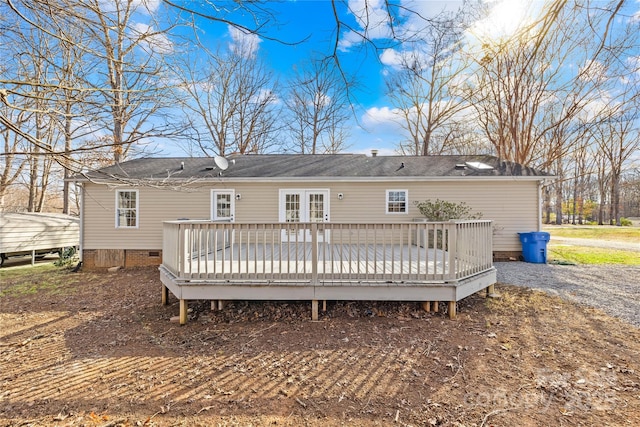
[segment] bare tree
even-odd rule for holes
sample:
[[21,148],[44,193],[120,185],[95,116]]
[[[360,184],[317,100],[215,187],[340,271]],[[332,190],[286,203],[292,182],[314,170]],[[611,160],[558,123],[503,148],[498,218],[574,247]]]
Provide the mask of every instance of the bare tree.
[[292,140],[291,145],[295,151],[304,154],[319,154],[325,152],[336,152],[345,145],[343,138],[345,134],[342,129],[350,114],[348,101],[346,84],[334,63],[328,61],[312,60],[297,69],[295,75],[288,84],[289,88],[284,101],[287,107],[290,118],[288,128]]
[[399,52],[389,49],[384,53],[382,58],[392,56],[397,60],[396,70],[387,81],[387,94],[401,117],[401,122],[409,137],[408,142],[400,147],[400,151],[415,155],[431,155],[455,151],[460,128],[457,118],[468,106],[456,92],[456,88],[463,75],[468,69],[468,63],[463,56],[458,54],[464,35],[464,17],[460,11],[456,14],[442,13],[433,19],[425,22],[425,29],[418,34],[419,40],[404,44],[413,47]]
[[608,120],[596,128],[600,154],[607,162],[606,168],[610,184],[610,194],[609,199],[610,203],[609,218],[611,225],[621,225],[620,217],[621,195],[620,185],[625,166],[627,162],[640,146],[640,133],[637,122],[639,118],[638,107],[628,109],[623,113],[617,112]]
[[[5,127],[0,130],[0,134],[3,142],[2,149],[4,154],[0,156],[2,162],[0,165],[0,212],[5,211],[5,196],[18,181],[27,162],[25,157],[14,153],[24,151],[24,140],[16,133]],[[20,129],[28,120],[29,114],[25,111],[16,111],[6,107],[0,106],[4,111],[2,114],[7,117]]]
[[[607,40],[607,49],[600,49],[600,42],[596,35],[609,16],[609,11],[594,9],[582,9],[565,0],[556,0],[542,10],[540,18],[509,38],[483,41],[476,78],[470,80],[467,89],[469,102],[473,105],[486,138],[490,140],[496,154],[501,158],[527,165],[542,166],[553,164],[554,158],[563,158],[570,148],[566,138],[557,138],[573,127],[570,123],[602,93],[601,64],[616,60],[622,54],[617,44],[626,45],[627,35],[616,34],[615,41]],[[575,63],[582,64],[575,70],[567,69],[566,64]],[[544,144],[554,144],[551,148]]]
[[[114,160],[119,161],[136,145],[155,137],[170,136],[175,131],[171,121],[165,120],[164,112],[172,105],[170,80],[164,71],[164,58],[171,54],[173,46],[167,34],[174,27],[170,24],[161,29],[153,18],[154,10],[145,7],[150,3],[131,0],[108,2],[97,0],[72,1],[68,0],[36,1],[6,0],[21,32],[27,30],[37,34],[37,38],[66,49],[83,52],[82,64],[92,70],[83,75],[84,81],[76,81],[71,87],[64,85],[69,82],[54,79],[37,83],[48,88],[80,90],[85,93],[86,112],[93,107],[92,118],[94,130],[101,123],[103,128],[100,132],[108,131],[111,136]],[[146,23],[139,20],[144,15]],[[16,95],[27,96],[17,91]],[[58,113],[64,116],[64,109]],[[31,143],[38,144],[37,138]]]
[[276,82],[258,57],[241,50],[207,52],[204,64],[182,62],[183,77],[181,85],[185,93],[183,108],[190,121],[191,128],[196,142],[201,152],[207,155],[227,155],[235,152],[244,154],[265,152],[273,143],[273,139],[276,128]]

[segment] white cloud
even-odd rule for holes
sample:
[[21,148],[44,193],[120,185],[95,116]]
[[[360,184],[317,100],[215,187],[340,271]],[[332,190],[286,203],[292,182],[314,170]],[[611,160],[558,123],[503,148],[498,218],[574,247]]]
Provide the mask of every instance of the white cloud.
[[484,2],[492,5],[489,15],[485,18],[478,21],[473,25],[470,31],[474,36],[481,39],[498,40],[507,39],[532,22],[536,16],[540,14],[542,8],[546,2],[532,2],[529,0],[492,0]]
[[148,11],[152,13],[157,11],[162,1],[160,0],[138,0],[144,8]]
[[580,69],[580,76],[583,81],[590,81],[596,83],[602,82],[607,79],[606,72],[606,66],[602,63],[598,61],[588,60]]
[[393,49],[385,49],[381,55],[380,54],[380,59],[383,64],[389,66],[393,68],[399,68],[403,63],[403,57],[397,50]]
[[640,56],[635,56],[627,58],[627,63],[629,66],[632,73],[635,73],[640,74]]
[[258,35],[251,33],[247,33],[236,27],[229,25],[228,28],[229,34],[232,40],[229,44],[230,50],[247,58],[251,58],[254,57],[262,40],[260,39]]
[[144,48],[156,53],[165,54],[173,53],[173,44],[167,36],[166,34],[160,33],[154,33],[154,28],[146,24],[140,23],[133,24],[133,30],[137,38],[145,40],[140,43]]
[[276,105],[281,103],[281,101],[277,94],[270,89],[262,88],[258,94],[254,95],[250,101],[255,104],[261,104],[265,103],[265,102],[269,104]]
[[631,22],[635,23],[636,22],[640,21],[640,0],[636,0],[636,2],[635,2],[638,6],[638,10],[632,14],[631,18]]
[[350,10],[362,29],[366,29],[369,36],[375,39],[389,36],[389,15],[386,2],[383,0],[349,0],[348,5]]
[[418,50],[398,51],[394,49],[385,49],[380,56],[380,60],[384,65],[389,66],[395,69],[399,69],[403,67],[415,68],[416,66],[425,67],[431,62],[428,55]]
[[603,91],[598,96],[588,101],[582,108],[578,115],[579,119],[585,122],[589,122],[613,111],[617,107],[617,103],[613,102],[609,93]]
[[353,31],[349,31],[344,33],[338,43],[338,49],[343,52],[348,51],[352,46],[357,45],[363,42],[364,40],[361,35]]
[[385,0],[348,0],[348,7],[349,12],[357,22],[357,26],[356,31],[349,31],[343,34],[339,42],[339,49],[344,52],[351,47],[364,41],[360,33],[370,40],[375,40],[388,38],[392,35],[387,6]]
[[399,129],[401,117],[399,110],[387,107],[377,108],[379,107],[372,107],[365,112],[362,117],[362,122],[368,129],[377,128],[388,128]]
[[129,8],[133,11],[146,15],[150,15],[156,12],[163,0],[131,0],[129,5],[129,0],[98,0],[98,4],[101,11],[106,12],[114,12],[117,10],[125,10]]
[[353,46],[364,42],[363,34],[368,40],[390,39],[394,35],[410,38],[410,35],[424,31],[426,19],[433,18],[444,12],[456,12],[464,3],[460,0],[400,0],[399,7],[390,12],[395,15],[391,18],[387,0],[348,0],[348,13],[355,19],[356,23],[354,30],[348,31],[341,35],[338,48],[342,51],[346,51]]
[[457,12],[463,4],[463,0],[433,0],[429,1],[419,0],[404,0],[402,3],[403,9],[410,10],[413,12],[412,16],[427,18],[432,18],[444,12]]

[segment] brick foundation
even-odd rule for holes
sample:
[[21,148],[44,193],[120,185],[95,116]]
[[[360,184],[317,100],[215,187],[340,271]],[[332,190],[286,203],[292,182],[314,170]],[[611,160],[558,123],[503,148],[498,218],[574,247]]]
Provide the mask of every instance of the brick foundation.
[[90,270],[100,270],[118,266],[125,268],[132,267],[157,266],[162,263],[162,250],[157,249],[145,250],[135,249],[137,250],[115,250],[96,249],[92,250],[83,250],[83,268]]

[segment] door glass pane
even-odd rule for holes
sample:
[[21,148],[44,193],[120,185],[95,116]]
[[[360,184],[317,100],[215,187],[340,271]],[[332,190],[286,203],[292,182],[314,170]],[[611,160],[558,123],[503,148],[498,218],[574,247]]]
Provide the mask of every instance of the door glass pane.
[[286,194],[285,199],[285,218],[286,222],[300,222],[300,194]]
[[226,194],[217,194],[216,199],[216,210],[217,218],[231,218],[231,194],[227,193]]
[[309,194],[309,206],[308,210],[309,214],[309,222],[323,222],[324,218],[324,194]]

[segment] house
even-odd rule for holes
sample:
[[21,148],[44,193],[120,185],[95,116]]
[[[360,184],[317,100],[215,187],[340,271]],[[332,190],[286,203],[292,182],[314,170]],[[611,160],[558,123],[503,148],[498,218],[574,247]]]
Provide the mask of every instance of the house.
[[355,154],[331,155],[246,155],[233,157],[225,171],[221,170],[211,158],[147,158],[132,160],[94,171],[76,179],[82,186],[82,212],[81,249],[84,268],[98,267],[160,265],[162,257],[162,221],[182,219],[201,220],[225,220],[245,223],[256,222],[315,221],[320,219],[324,222],[409,222],[421,216],[413,202],[436,198],[457,202],[464,201],[475,211],[482,212],[482,218],[494,221],[493,252],[497,260],[521,255],[521,245],[517,232],[541,231],[541,185],[549,176],[533,169],[501,161],[491,156],[370,156]]
[[79,218],[67,215],[52,213],[0,213],[0,267],[9,257],[31,255],[33,265],[36,258],[44,256],[49,253],[57,252],[61,254],[65,248],[79,247]]
[[[412,244],[414,248],[400,247],[394,256],[407,257],[387,262],[393,269],[420,255],[412,253],[415,247],[435,246],[424,242],[435,235],[459,240],[439,243],[444,267],[448,262],[453,270],[462,258],[452,249],[461,250],[464,242],[472,240],[477,247],[469,249],[467,260],[484,259],[476,265],[473,274],[492,270],[491,258],[518,257],[522,252],[517,232],[540,231],[541,186],[550,176],[530,168],[502,161],[492,156],[368,156],[362,154],[336,154],[336,155],[240,155],[227,158],[140,158],[93,171],[75,179],[82,187],[81,257],[85,268],[105,268],[114,266],[162,265],[163,281],[181,301],[198,297],[216,299],[204,287],[195,293],[194,280],[222,280],[225,277],[214,265],[206,268],[207,254],[238,248],[222,255],[219,266],[228,265],[226,281],[250,277],[253,284],[264,280],[272,285],[275,281],[298,280],[301,277],[313,280],[326,273],[325,279],[345,286],[347,280],[360,280],[358,274],[344,275],[344,264],[339,275],[331,263],[332,271],[318,271],[329,266],[313,267],[313,272],[288,269],[286,275],[281,259],[276,267],[273,260],[293,255],[282,255],[282,246],[316,247],[318,243],[341,245],[340,254],[323,256],[345,258],[344,246],[349,252],[368,244],[356,262],[359,265],[369,265],[367,251],[374,235],[377,247],[391,248],[390,244]],[[486,221],[475,224],[474,234],[459,227],[457,231],[444,224],[437,230],[418,225],[420,213],[413,203],[436,198],[460,203],[463,200]],[[239,294],[229,289],[228,297],[219,299],[268,297],[278,294],[274,285],[263,293]],[[377,279],[367,283],[396,280],[394,270],[382,274],[377,267],[363,274]],[[328,298],[355,295],[344,290],[327,293]],[[470,275],[456,270],[446,273],[464,281]],[[310,249],[309,256],[318,261],[323,255]],[[259,260],[258,247],[271,258]],[[450,276],[443,274],[437,281],[451,283]],[[292,288],[283,289],[282,297],[292,296]],[[450,302],[462,293],[444,294]],[[403,275],[399,280],[404,283],[415,278]],[[224,256],[235,257],[230,267]],[[492,279],[481,281],[482,286],[489,286]],[[379,298],[389,298],[389,293],[381,292]],[[190,261],[206,259],[196,266]],[[310,295],[318,295],[318,287]]]

